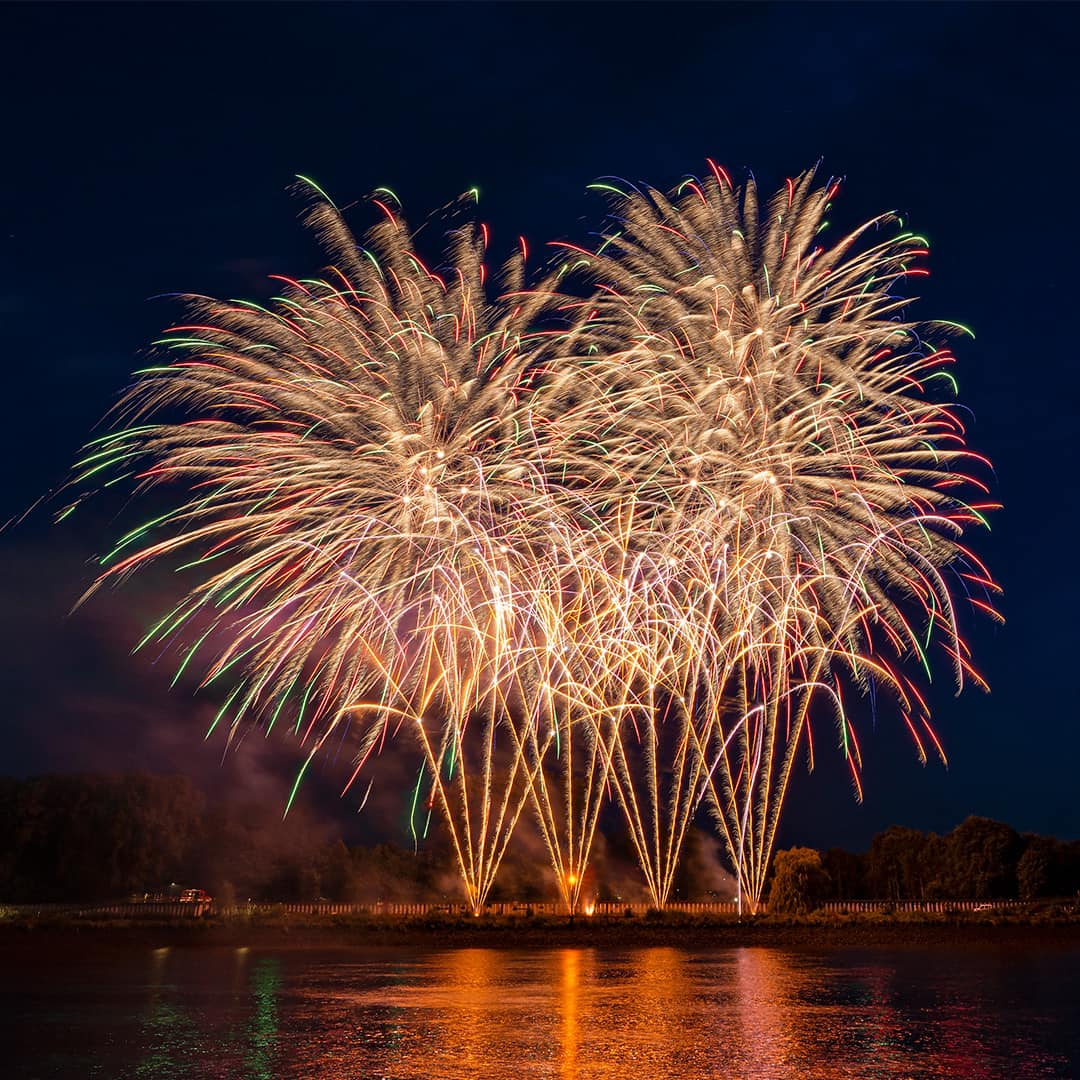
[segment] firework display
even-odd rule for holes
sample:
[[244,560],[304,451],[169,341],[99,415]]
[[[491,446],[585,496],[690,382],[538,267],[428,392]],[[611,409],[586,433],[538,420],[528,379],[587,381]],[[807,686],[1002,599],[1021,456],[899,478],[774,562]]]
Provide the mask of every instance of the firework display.
[[[928,745],[944,757],[914,675],[930,671],[927,651],[935,641],[955,671],[958,687],[975,675],[958,632],[948,572],[975,606],[993,612],[984,598],[996,587],[960,536],[988,507],[964,500],[986,490],[968,471],[982,460],[964,448],[964,428],[949,402],[951,353],[934,340],[962,328],[904,321],[903,280],[926,273],[917,263],[927,252],[924,239],[906,232],[879,239],[891,216],[878,217],[828,247],[820,238],[836,184],[815,185],[812,171],[792,180],[764,207],[752,181],[738,191],[713,163],[707,180],[688,179],[674,196],[612,190],[614,227],[594,252],[579,252],[595,286],[586,318],[570,338],[570,353],[589,375],[589,393],[566,392],[552,432],[562,458],[573,462],[598,507],[617,521],[632,502],[637,521],[632,540],[649,570],[633,588],[662,595],[679,622],[662,635],[667,651],[655,679],[678,708],[647,712],[652,724],[674,726],[665,739],[695,761],[686,767],[680,757],[666,792],[647,770],[649,819],[631,822],[642,855],[662,874],[656,900],[666,899],[683,833],[698,798],[708,800],[752,908],[760,898],[793,761],[804,736],[812,762],[811,705],[830,706],[859,792],[859,747],[843,703],[843,685],[891,693],[924,761]],[[616,784],[628,791],[644,775],[616,769]],[[650,730],[648,741],[659,746],[666,737]]]
[[382,219],[358,246],[335,207],[321,197],[308,217],[334,261],[323,279],[287,280],[270,306],[193,298],[190,318],[159,343],[164,359],[141,372],[119,406],[117,427],[88,446],[76,471],[78,487],[124,478],[163,511],[119,540],[90,591],[161,560],[183,576],[182,598],[143,638],[177,649],[177,675],[217,689],[229,738],[287,723],[308,749],[289,803],[312,760],[331,740],[354,753],[344,790],[377,773],[380,754],[413,760],[412,819],[419,829],[437,812],[451,840],[470,906],[482,909],[522,814],[534,816],[567,908],[576,910],[604,805],[618,805],[655,906],[668,901],[687,829],[704,806],[720,831],[747,904],[758,906],[794,761],[803,747],[813,763],[815,725],[834,724],[858,791],[860,752],[845,697],[885,693],[896,703],[920,756],[941,751],[919,683],[939,650],[959,683],[978,679],[957,626],[958,597],[991,613],[992,579],[961,539],[987,508],[951,395],[949,325],[907,322],[903,283],[919,273],[926,242],[879,217],[829,246],[821,236],[835,187],[804,173],[760,207],[754,182],[738,188],[715,165],[671,194],[608,188],[612,224],[594,248],[573,248],[529,282],[525,242],[494,279],[486,267],[487,228],[472,223],[448,230],[442,260],[428,264],[386,190],[373,197]]

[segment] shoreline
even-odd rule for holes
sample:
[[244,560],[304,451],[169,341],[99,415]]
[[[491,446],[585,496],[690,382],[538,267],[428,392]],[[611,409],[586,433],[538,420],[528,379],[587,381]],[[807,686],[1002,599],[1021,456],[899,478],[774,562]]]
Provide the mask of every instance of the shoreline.
[[666,915],[626,918],[591,917],[497,918],[350,918],[344,917],[214,918],[182,920],[11,919],[0,921],[0,956],[59,945],[79,948],[202,948],[333,949],[429,951],[464,948],[522,949],[589,948],[620,950],[654,947],[704,949],[754,946],[805,949],[960,946],[1080,946],[1080,918],[1038,919],[1007,917],[987,918],[860,916],[785,918],[690,918]]

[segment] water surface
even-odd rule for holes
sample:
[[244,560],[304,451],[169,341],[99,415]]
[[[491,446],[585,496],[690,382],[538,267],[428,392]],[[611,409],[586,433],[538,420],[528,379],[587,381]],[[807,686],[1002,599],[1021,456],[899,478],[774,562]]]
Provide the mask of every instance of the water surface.
[[751,947],[687,951],[675,949],[519,951],[472,949],[439,952],[337,951],[182,948],[36,956],[30,964],[4,959],[0,968],[0,1044],[6,1046],[4,1076],[23,1078],[280,1078],[432,1080],[561,1078],[565,1080],[686,1080],[699,1077],[958,1077],[962,1078],[1074,1076],[1080,1072],[1080,948],[988,947],[807,951]]

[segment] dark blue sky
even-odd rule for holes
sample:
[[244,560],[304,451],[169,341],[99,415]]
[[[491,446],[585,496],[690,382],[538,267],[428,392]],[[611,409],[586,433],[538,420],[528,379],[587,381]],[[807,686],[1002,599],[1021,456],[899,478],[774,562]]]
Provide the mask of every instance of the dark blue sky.
[[[782,841],[860,846],[891,821],[945,831],[969,813],[985,813],[1026,829],[1080,837],[1074,778],[1080,741],[1073,684],[1077,630],[1075,455],[1080,405],[1074,326],[1077,57],[1080,8],[1068,5],[949,5],[409,4],[394,5],[8,5],[2,8],[5,171],[0,179],[0,317],[4,389],[2,521],[60,482],[76,451],[176,308],[153,296],[175,291],[267,296],[266,273],[308,274],[322,265],[286,189],[296,172],[312,176],[343,205],[383,183],[396,190],[414,222],[474,184],[496,249],[523,232],[532,243],[584,235],[603,210],[584,185],[607,173],[670,187],[712,155],[739,176],[751,168],[766,188],[822,158],[824,172],[846,176],[834,219],[838,229],[892,207],[932,242],[931,276],[912,314],[957,320],[975,328],[978,340],[958,342],[961,400],[974,411],[971,443],[993,459],[1002,511],[975,544],[1005,587],[1006,628],[972,625],[969,635],[992,696],[935,687],[936,721],[952,763],[922,768],[892,715],[862,716],[866,802],[855,804],[830,730],[818,731],[818,772],[797,777]],[[250,744],[221,771],[219,745],[201,743],[206,706],[167,691],[167,677],[126,653],[163,597],[149,580],[64,617],[93,573],[86,560],[106,545],[111,525],[91,514],[52,528],[42,512],[0,535],[0,623],[3,768],[18,773],[77,768],[186,768],[207,780],[274,794],[293,749]]]

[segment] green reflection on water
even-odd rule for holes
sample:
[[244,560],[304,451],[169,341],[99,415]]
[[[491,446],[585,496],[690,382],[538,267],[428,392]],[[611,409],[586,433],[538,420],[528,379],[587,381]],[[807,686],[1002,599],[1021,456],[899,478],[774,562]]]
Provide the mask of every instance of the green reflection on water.
[[271,1080],[274,1076],[273,1065],[277,1055],[278,1031],[278,1013],[277,998],[281,984],[280,963],[276,958],[268,957],[260,960],[253,968],[251,978],[251,988],[255,1004],[253,1016],[248,1026],[249,1048],[246,1060],[246,1076],[251,1080]]
[[[278,999],[282,985],[281,964],[277,957],[262,958],[252,967],[247,987],[252,1003],[252,1012],[246,1024],[234,1027],[224,1039],[211,1030],[216,1010],[195,1007],[195,1017],[202,1016],[206,1022],[201,1026],[179,1002],[184,1000],[184,987],[164,977],[170,949],[157,949],[152,953],[146,1007],[140,1026],[139,1045],[145,1048],[145,1055],[136,1065],[135,1076],[142,1080],[172,1080],[183,1075],[199,1075],[198,1061],[216,1056],[215,1046],[235,1047],[243,1055],[245,1080],[274,1080],[278,1056],[279,1026]],[[242,970],[248,950],[238,950],[238,966]]]
[[176,1076],[182,1063],[198,1045],[199,1035],[197,1027],[184,1011],[173,1000],[177,995],[176,987],[164,982],[164,973],[169,949],[155,949],[151,955],[149,986],[150,991],[148,1004],[141,1026],[141,1044],[149,1048],[148,1055],[136,1066],[136,1076],[150,1080]]

